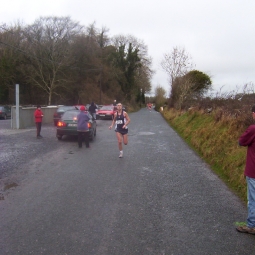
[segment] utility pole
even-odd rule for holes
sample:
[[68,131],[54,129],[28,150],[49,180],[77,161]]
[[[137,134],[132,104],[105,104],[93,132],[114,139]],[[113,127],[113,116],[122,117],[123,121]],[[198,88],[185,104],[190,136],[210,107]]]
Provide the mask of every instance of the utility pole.
[[19,123],[20,125],[19,118],[19,84],[16,84],[16,129],[19,129]]

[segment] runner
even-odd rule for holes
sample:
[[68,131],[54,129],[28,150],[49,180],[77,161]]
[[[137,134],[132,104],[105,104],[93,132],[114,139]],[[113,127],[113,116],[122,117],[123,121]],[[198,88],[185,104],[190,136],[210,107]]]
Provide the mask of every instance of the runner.
[[130,123],[130,119],[127,113],[122,109],[122,105],[123,104],[119,103],[117,105],[117,112],[115,112],[112,123],[113,124],[109,127],[110,131],[115,123],[115,129],[116,135],[118,142],[119,154],[119,158],[121,158],[123,157],[123,153],[122,142],[126,145],[128,144],[128,129],[127,125]]
[[147,106],[150,111],[151,111],[152,107],[152,104],[150,103],[148,103]]

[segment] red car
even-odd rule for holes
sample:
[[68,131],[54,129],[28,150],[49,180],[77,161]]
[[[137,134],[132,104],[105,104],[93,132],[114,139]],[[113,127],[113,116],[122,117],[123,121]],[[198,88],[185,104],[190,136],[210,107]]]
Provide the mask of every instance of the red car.
[[103,105],[96,113],[96,118],[99,119],[110,119],[112,120],[114,116],[114,114],[116,111],[113,105]]

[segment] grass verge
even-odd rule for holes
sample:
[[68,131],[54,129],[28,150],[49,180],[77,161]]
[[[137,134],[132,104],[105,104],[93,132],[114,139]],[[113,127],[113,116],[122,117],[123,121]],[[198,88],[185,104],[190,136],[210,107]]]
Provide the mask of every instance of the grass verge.
[[246,203],[246,182],[243,173],[245,165],[246,153],[246,148],[238,146],[238,139],[244,130],[238,126],[240,126],[238,120],[229,118],[219,120],[212,114],[208,114],[201,111],[193,111],[181,112],[174,109],[165,109],[162,113],[163,116],[170,125],[189,145],[193,149],[210,165],[212,170],[226,183],[228,187],[232,190]]

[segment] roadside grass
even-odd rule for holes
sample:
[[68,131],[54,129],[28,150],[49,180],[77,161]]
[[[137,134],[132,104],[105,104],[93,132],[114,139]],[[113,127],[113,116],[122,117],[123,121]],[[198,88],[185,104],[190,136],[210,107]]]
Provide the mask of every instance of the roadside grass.
[[172,109],[164,109],[162,114],[167,121],[175,130],[189,145],[193,149],[211,166],[211,168],[227,185],[231,189],[246,203],[246,182],[243,174],[245,165],[246,155],[246,148],[238,146],[238,139],[244,130],[244,126],[240,125],[241,121],[237,118],[235,119],[231,117],[224,117],[218,118],[217,112],[209,114],[202,111],[189,111],[183,112]]
[[235,226],[247,226],[247,223],[245,222],[235,222]]

